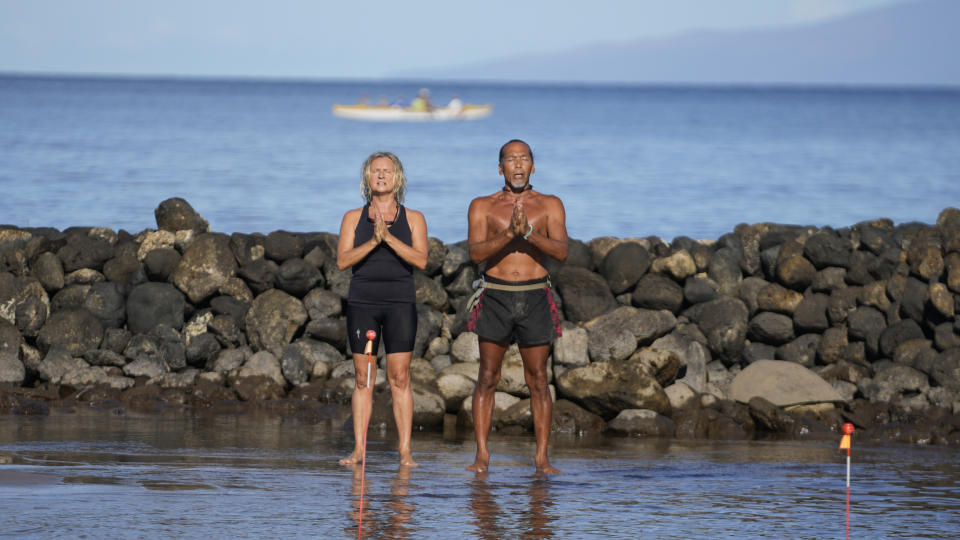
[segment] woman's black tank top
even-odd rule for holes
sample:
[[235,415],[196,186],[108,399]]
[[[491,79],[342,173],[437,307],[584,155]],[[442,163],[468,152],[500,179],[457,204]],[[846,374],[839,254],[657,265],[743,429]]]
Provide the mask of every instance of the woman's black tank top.
[[[403,260],[390,248],[385,243],[381,243],[369,254],[353,267],[347,302],[354,303],[377,304],[392,303],[415,303],[416,297],[412,266]],[[354,248],[373,238],[374,222],[369,217],[369,204],[364,206],[355,231]],[[406,212],[404,206],[399,206],[397,215],[390,229],[390,233],[407,245],[412,245],[412,234],[406,218]]]

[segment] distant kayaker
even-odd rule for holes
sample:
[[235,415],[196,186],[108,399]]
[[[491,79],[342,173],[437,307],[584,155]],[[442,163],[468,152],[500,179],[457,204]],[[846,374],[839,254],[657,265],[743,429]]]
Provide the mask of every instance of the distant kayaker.
[[[410,380],[410,366],[417,327],[416,301],[413,268],[425,269],[428,254],[427,227],[422,213],[403,206],[406,183],[401,162],[393,153],[377,152],[368,157],[362,167],[361,193],[366,205],[346,212],[342,221],[337,252],[337,265],[340,270],[353,268],[347,301],[347,330],[355,368],[355,387],[352,397],[353,424],[355,437],[355,449],[351,455],[339,461],[348,466],[362,461],[366,433],[364,429],[371,413],[371,405],[366,388],[368,361],[363,353],[368,330],[375,330],[377,335],[373,343],[374,355],[382,338],[386,355],[387,378],[391,388],[394,416],[398,432],[401,465],[416,466],[411,450],[413,402]],[[369,379],[374,384],[377,366],[374,361]]]
[[416,97],[411,101],[410,108],[416,111],[431,111],[434,106],[428,89],[422,88],[418,93]]
[[547,359],[552,341],[561,335],[560,321],[544,259],[550,257],[562,261],[566,259],[568,248],[564,206],[558,197],[533,191],[529,178],[534,172],[533,152],[528,144],[520,140],[511,140],[500,149],[498,170],[505,180],[503,188],[493,194],[476,198],[471,203],[468,216],[468,240],[470,257],[476,263],[486,263],[478,288],[470,303],[468,329],[479,336],[480,366],[472,403],[477,447],[475,462],[467,470],[482,472],[488,469],[490,456],[487,441],[503,355],[511,343],[518,344],[523,363],[525,380],[530,392],[536,440],[535,466],[538,473],[560,473],[548,462],[548,444],[552,414],[552,401],[547,382]]
[[451,112],[458,113],[463,107],[463,103],[461,99],[460,99],[458,95],[454,94],[450,101],[448,102],[447,107]]

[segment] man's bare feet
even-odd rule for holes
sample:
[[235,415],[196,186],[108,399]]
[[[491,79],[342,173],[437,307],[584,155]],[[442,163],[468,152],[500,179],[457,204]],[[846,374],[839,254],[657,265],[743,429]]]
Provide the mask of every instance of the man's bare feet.
[[482,455],[478,452],[474,463],[466,468],[466,470],[478,473],[483,473],[487,471],[489,466],[489,454]]
[[560,474],[562,471],[554,467],[545,459],[541,460],[535,460],[536,466],[536,473],[548,475],[553,474]]
[[401,454],[400,465],[407,467],[419,467],[418,463],[416,463],[411,454]]
[[362,463],[363,460],[362,453],[355,451],[352,454],[345,458],[340,459],[339,462],[340,465],[353,465],[358,463]]

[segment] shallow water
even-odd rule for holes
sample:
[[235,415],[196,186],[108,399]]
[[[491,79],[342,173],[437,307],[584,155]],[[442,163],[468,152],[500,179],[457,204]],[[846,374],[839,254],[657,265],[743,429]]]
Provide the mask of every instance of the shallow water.
[[[399,468],[392,434],[372,432],[369,445],[363,520],[365,538],[570,538],[574,537],[663,538],[719,537],[838,538],[844,534],[845,463],[834,442],[737,442],[661,441],[606,437],[595,438],[553,437],[552,462],[565,473],[547,478],[532,474],[533,436],[492,435],[492,472],[481,477],[463,470],[473,458],[474,443],[466,434],[414,433],[414,451],[421,468]],[[320,422],[274,416],[119,416],[104,412],[55,413],[47,418],[0,416],[0,509],[0,534],[18,537],[138,538],[143,537],[356,537],[359,513],[359,471],[337,466],[336,459],[349,453],[353,438],[342,427],[349,411],[331,407],[328,417]],[[863,447],[855,443],[852,473],[851,538],[955,538],[960,527],[960,465],[956,449],[908,446]]]

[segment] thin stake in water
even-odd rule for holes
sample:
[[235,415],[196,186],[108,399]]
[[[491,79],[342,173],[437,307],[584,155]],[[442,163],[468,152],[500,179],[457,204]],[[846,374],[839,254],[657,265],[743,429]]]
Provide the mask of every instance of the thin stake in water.
[[846,449],[846,535],[846,539],[849,540],[850,516],[850,479],[851,447],[851,438],[855,426],[851,423],[844,423],[842,429],[844,434],[841,439],[839,450]]
[[364,415],[365,419],[364,425],[363,436],[364,443],[363,446],[361,476],[360,497],[360,511],[358,523],[358,538],[362,538],[362,520],[364,509],[363,502],[365,486],[365,475],[367,434],[369,422],[369,418],[372,410],[372,393],[370,383],[372,364],[372,356],[373,342],[377,337],[376,331],[371,329],[366,332],[367,342],[364,353],[368,355],[368,363],[366,375],[367,406],[368,408]]

